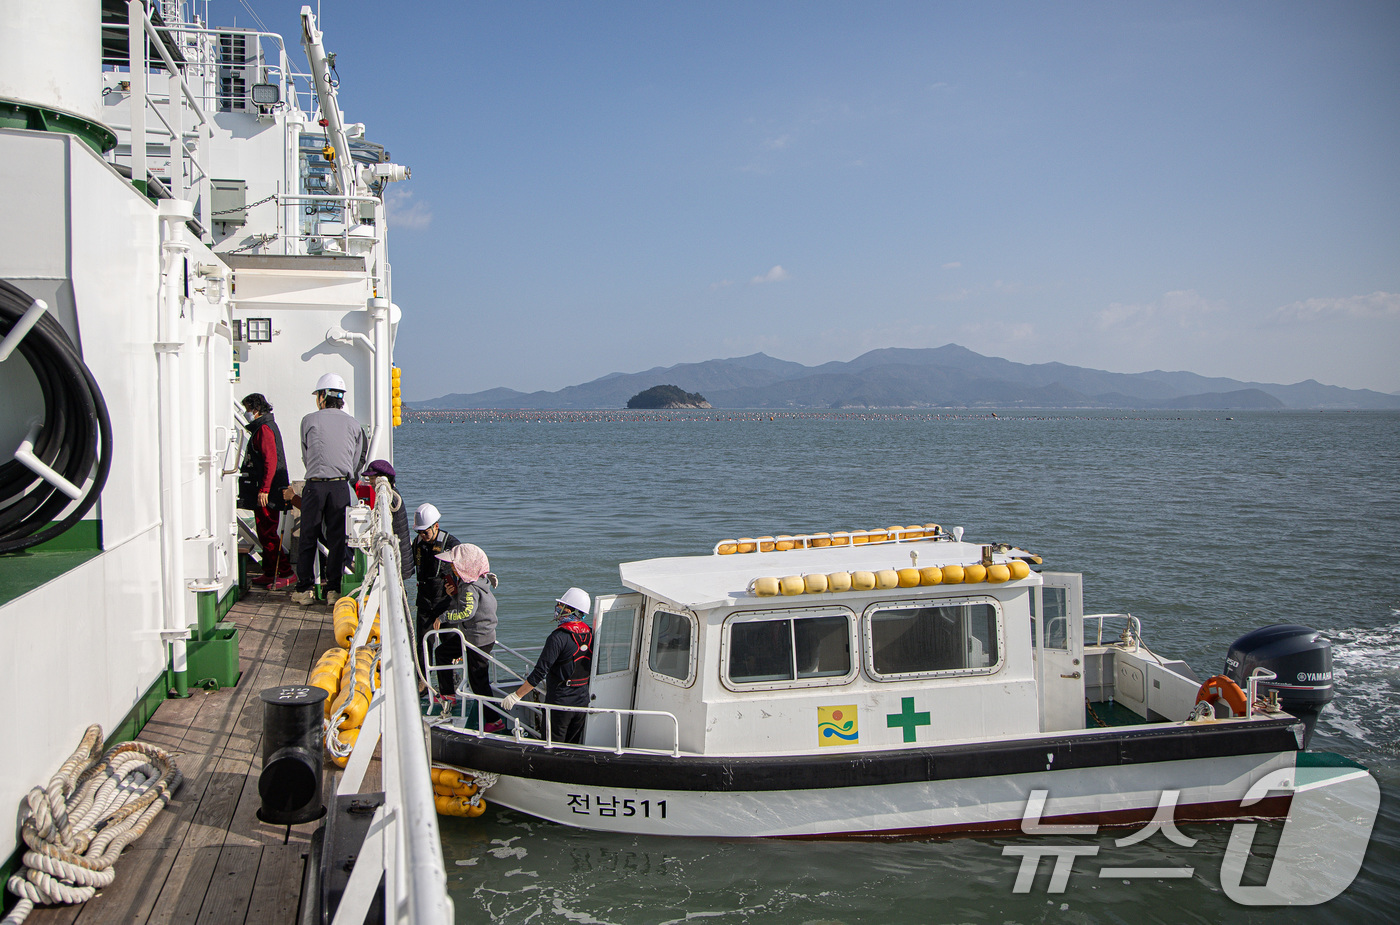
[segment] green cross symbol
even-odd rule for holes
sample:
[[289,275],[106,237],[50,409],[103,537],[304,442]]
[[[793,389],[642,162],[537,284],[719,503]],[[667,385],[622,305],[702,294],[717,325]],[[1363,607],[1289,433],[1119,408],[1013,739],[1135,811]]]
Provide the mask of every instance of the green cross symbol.
[[888,728],[903,727],[903,741],[907,743],[916,741],[916,727],[923,725],[931,725],[931,712],[914,712],[914,697],[903,697],[902,702],[901,713],[895,714],[887,714],[887,724]]

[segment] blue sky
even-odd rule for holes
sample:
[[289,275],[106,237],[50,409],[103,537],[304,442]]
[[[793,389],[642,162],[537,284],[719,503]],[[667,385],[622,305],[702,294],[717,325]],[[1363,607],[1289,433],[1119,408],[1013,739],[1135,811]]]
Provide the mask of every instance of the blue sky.
[[[887,346],[931,347],[951,342],[1021,362],[1056,361],[1117,371],[1180,369],[1244,379],[1400,390],[1400,3],[1187,3],[473,2],[389,5],[327,0],[321,10],[328,48],[338,54],[342,109],[414,173],[396,192],[392,223],[395,300],[404,310],[397,349],[408,400],[493,388],[552,389],[619,372],[754,352],[815,365]],[[294,38],[298,5],[249,0],[270,28]]]

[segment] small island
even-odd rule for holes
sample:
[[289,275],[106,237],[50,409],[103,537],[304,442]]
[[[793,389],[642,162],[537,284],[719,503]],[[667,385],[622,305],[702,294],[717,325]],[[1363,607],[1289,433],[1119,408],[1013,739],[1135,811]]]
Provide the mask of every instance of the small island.
[[629,399],[626,406],[629,409],[711,409],[710,403],[700,394],[687,392],[674,385],[657,385],[643,391]]

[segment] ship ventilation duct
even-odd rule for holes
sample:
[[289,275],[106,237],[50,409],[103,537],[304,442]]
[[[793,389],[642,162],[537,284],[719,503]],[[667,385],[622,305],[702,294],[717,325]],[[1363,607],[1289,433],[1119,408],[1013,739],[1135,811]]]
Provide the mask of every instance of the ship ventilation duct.
[[57,537],[79,521],[95,505],[110,472],[112,431],[107,407],[98,384],[60,324],[26,293],[0,280],[0,359],[13,362],[12,350],[27,359],[42,392],[44,411],[13,458],[0,465],[0,553],[15,552]]

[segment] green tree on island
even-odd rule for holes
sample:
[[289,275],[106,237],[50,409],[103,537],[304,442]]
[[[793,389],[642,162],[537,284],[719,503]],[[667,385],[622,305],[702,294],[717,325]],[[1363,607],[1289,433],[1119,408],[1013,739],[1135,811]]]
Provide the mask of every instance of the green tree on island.
[[674,385],[657,385],[643,391],[629,399],[626,408],[631,409],[660,409],[678,407],[710,407],[703,395],[687,392]]

